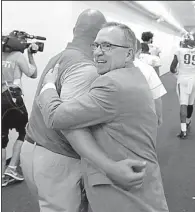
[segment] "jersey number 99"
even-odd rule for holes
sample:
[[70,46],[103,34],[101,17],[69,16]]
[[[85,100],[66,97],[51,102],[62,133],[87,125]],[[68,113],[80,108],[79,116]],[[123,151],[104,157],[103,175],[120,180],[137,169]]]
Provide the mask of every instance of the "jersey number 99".
[[195,55],[185,54],[184,57],[184,63],[186,64],[190,64],[195,65]]

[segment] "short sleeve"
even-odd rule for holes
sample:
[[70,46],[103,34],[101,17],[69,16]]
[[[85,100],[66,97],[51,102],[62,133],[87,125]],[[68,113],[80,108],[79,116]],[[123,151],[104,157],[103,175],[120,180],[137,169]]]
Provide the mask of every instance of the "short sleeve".
[[153,67],[157,67],[161,66],[161,62],[159,57],[157,56],[153,56],[152,61],[152,65]]
[[179,57],[179,51],[180,53],[179,48],[177,48],[174,54],[175,55],[178,57]]
[[151,72],[148,82],[150,88],[154,99],[157,99],[161,97],[167,93],[166,89],[165,88],[157,74],[154,69],[151,69]]

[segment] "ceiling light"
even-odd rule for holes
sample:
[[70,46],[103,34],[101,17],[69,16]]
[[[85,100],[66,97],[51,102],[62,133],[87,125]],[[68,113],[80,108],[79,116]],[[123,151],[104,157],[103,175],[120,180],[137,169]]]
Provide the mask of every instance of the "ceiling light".
[[183,29],[183,25],[182,27],[181,25],[175,18],[171,13],[172,12],[168,11],[167,10],[163,5],[162,3],[155,1],[134,1],[138,4],[144,7],[145,9],[159,17],[162,17],[163,19],[163,20],[161,19],[157,21],[158,23],[164,21],[165,21],[179,29]]
[[161,17],[156,20],[158,23],[159,23],[164,21],[163,17]]

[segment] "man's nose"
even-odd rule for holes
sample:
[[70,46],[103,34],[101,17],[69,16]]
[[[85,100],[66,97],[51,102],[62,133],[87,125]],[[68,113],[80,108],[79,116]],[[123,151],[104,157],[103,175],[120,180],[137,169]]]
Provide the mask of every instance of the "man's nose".
[[94,52],[94,56],[104,55],[103,54],[103,52],[100,46],[98,46]]

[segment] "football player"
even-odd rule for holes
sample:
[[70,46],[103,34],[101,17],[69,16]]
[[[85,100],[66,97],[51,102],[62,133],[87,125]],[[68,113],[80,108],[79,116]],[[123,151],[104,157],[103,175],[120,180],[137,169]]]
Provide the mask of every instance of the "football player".
[[181,131],[179,135],[177,136],[183,139],[187,138],[187,132],[189,128],[191,123],[191,119],[193,111],[193,106],[195,99],[195,41],[190,39],[185,39],[182,48],[179,48],[176,52],[170,67],[170,71],[174,74],[178,74],[177,81],[177,94],[179,99],[180,105],[180,113]]

